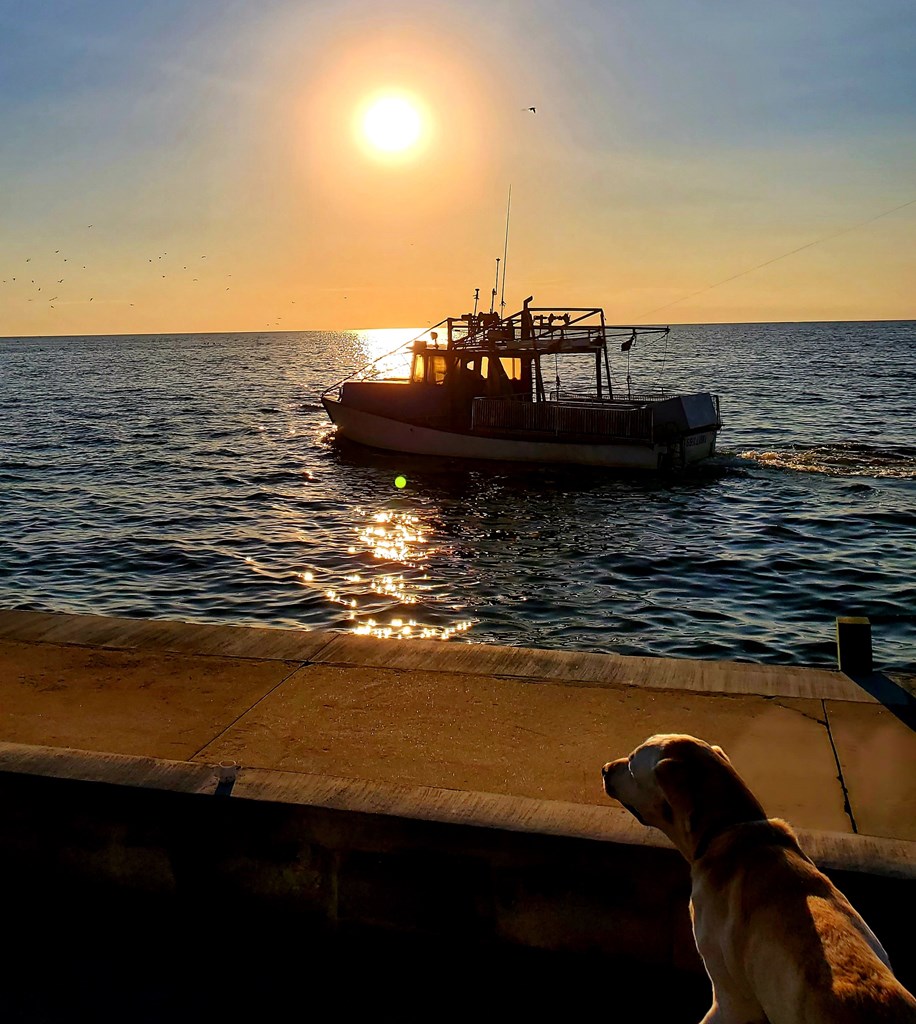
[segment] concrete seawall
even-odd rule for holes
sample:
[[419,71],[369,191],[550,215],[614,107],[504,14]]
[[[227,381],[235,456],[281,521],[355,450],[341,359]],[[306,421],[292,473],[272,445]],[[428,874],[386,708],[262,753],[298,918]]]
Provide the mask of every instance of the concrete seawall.
[[[698,1020],[708,990],[689,932],[687,866],[659,833],[645,829],[600,794],[598,768],[655,731],[684,730],[722,744],[773,814],[791,819],[811,857],[834,878],[884,942],[902,980],[914,988],[916,963],[908,922],[913,918],[916,871],[916,743],[908,720],[912,698],[898,687],[883,704],[855,681],[833,672],[454,645],[374,641],[342,635],[0,611],[0,862],[22,930],[35,928],[35,907],[59,923],[60,912],[91,916],[111,946],[111,934],[146,935],[146,957],[175,942],[193,962],[225,966],[224,938],[270,947],[272,961],[308,948],[311,963],[340,964],[315,957],[345,940],[344,960],[367,955],[390,970],[384,951],[409,949],[412,963],[501,964],[496,976],[565,980],[667,978],[650,996],[668,1020]],[[187,934],[203,931],[205,943],[188,945]]]

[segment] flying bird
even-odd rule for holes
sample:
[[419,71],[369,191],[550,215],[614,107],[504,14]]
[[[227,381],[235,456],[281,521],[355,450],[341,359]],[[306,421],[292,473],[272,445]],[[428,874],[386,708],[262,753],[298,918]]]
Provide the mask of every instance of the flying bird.
[[523,111],[528,112],[536,113],[536,108],[533,106],[525,108],[522,108]]

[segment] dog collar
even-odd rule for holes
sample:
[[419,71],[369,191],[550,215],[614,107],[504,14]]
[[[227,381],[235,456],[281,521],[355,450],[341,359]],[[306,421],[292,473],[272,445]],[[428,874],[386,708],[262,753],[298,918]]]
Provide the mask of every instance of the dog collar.
[[730,823],[726,825],[717,825],[712,827],[701,837],[695,848],[693,858],[695,862],[705,855],[712,842],[727,832],[746,825],[769,825],[769,819],[764,818],[760,819],[747,819]]

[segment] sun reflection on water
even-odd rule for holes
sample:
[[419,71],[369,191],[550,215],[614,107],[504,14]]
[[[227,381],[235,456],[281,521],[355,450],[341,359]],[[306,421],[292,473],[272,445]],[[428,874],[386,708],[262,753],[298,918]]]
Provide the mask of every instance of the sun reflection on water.
[[357,332],[357,341],[361,350],[361,355],[368,363],[376,361],[374,371],[377,376],[391,378],[407,378],[409,374],[411,355],[410,347],[406,344],[421,333],[422,328],[391,328],[366,330]]
[[369,635],[379,638],[420,639],[433,639],[446,640],[459,633],[470,629],[473,624],[471,620],[460,621],[449,627],[438,628],[430,626],[419,626],[416,621],[410,620],[405,624],[401,619],[392,619],[389,626],[383,625],[370,618],[366,622],[354,627],[351,631],[358,635]]
[[474,625],[475,619],[454,619],[455,608],[445,609],[438,607],[435,595],[436,586],[426,568],[440,549],[435,545],[432,527],[416,512],[389,508],[372,512],[358,511],[359,521],[354,527],[357,542],[346,550],[352,561],[349,571],[339,575],[312,568],[297,567],[294,580],[314,597],[339,607],[343,625],[355,634],[382,638],[447,640],[466,632]]
[[359,539],[375,560],[395,560],[413,566],[429,558],[436,550],[428,547],[429,542],[427,536],[429,531],[424,529],[418,516],[414,514],[388,510],[377,512],[368,523],[358,531]]

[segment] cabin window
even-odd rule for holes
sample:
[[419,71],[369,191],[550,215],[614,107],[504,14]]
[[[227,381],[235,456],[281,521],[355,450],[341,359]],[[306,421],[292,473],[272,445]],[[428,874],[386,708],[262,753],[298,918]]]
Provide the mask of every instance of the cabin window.
[[512,380],[520,381],[522,376],[521,359],[517,358],[511,358],[501,357],[500,362],[507,377]]
[[489,375],[489,358],[486,356],[480,357],[478,371],[485,380]]
[[444,355],[436,354],[428,356],[429,366],[428,383],[440,385],[444,383],[446,372],[446,359]]
[[410,377],[411,382],[417,383],[442,384],[445,378],[446,370],[446,358],[444,354],[428,353],[414,353]]

